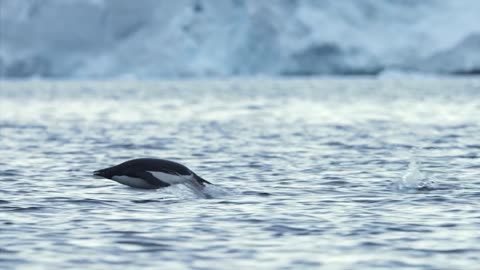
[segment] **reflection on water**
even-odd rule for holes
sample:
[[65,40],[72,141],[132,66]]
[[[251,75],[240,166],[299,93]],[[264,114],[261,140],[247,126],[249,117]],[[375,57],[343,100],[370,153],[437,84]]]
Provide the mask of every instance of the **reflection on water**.
[[[479,262],[480,223],[478,217],[480,130],[480,82],[476,79],[397,79],[376,80],[363,79],[186,81],[140,82],[0,82],[0,97],[0,263],[1,269],[107,269],[111,268],[216,269],[245,268],[266,269],[376,269],[475,269]],[[137,190],[111,181],[92,178],[91,171],[137,157],[155,157],[175,160],[184,164],[212,183],[206,190],[212,199],[200,199],[187,188],[178,185],[159,190]]]

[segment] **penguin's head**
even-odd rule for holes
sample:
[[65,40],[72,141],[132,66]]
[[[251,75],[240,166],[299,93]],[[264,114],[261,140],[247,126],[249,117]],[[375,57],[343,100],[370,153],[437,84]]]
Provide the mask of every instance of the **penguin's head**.
[[104,178],[111,179],[112,176],[113,178],[113,175],[111,171],[112,170],[106,169],[101,169],[103,170],[98,170],[93,172],[93,175],[97,177],[98,178]]

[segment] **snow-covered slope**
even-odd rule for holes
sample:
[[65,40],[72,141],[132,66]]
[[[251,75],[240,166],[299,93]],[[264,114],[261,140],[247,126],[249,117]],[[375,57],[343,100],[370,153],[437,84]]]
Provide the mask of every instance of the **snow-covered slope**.
[[136,77],[140,78],[202,76],[346,74],[374,74],[387,70],[398,70],[440,73],[461,73],[480,72],[480,0],[405,0],[401,1],[383,0],[296,0],[259,1],[255,0],[144,0],[140,1],[122,0],[0,0],[0,75],[4,77],[29,77],[33,76],[82,78],[87,77]]

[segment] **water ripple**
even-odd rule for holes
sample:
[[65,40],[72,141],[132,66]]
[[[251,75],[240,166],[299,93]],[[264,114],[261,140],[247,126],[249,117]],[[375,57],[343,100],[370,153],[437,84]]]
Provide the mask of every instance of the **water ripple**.
[[[0,94],[0,220],[1,228],[0,269],[109,269],[119,267],[137,269],[442,269],[476,270],[480,264],[478,244],[480,240],[479,204],[480,170],[478,149],[480,93],[476,79],[442,79],[425,80],[336,79],[314,80],[251,80],[144,82],[62,82],[58,81],[2,82]],[[92,171],[136,157],[159,157],[179,161],[213,183],[203,190],[211,199],[201,199],[185,187],[175,186],[159,190],[139,190],[91,177]]]

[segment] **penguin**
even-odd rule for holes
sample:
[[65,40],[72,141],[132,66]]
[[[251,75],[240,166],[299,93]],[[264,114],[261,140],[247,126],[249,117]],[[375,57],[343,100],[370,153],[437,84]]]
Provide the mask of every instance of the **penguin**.
[[110,179],[122,184],[135,188],[146,189],[157,189],[179,184],[185,184],[191,188],[195,188],[197,190],[202,190],[205,184],[211,184],[210,182],[202,178],[183,165],[173,161],[163,159],[149,158],[140,158],[127,161],[120,164],[93,172],[93,175],[102,178]]

